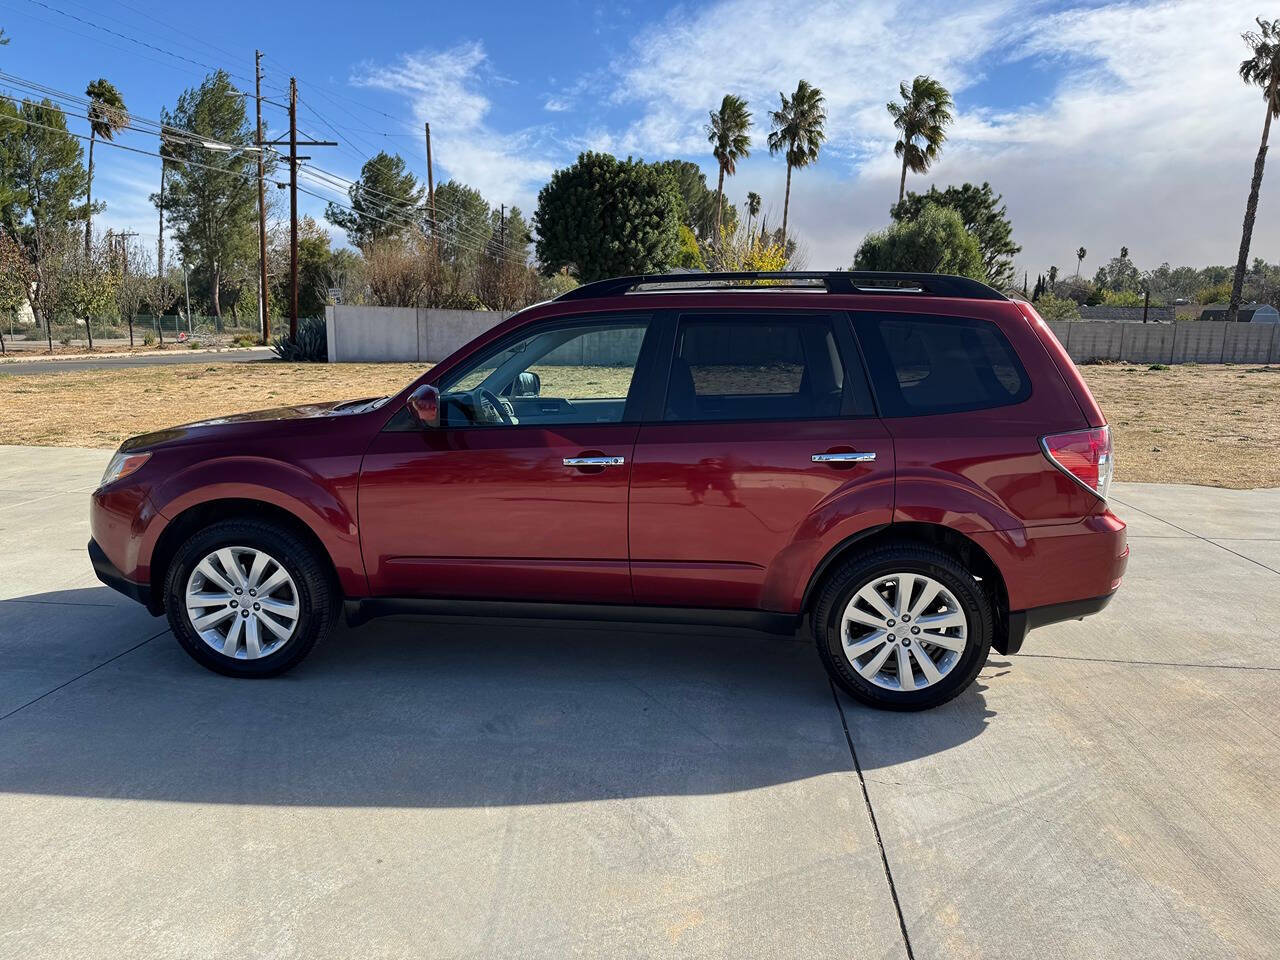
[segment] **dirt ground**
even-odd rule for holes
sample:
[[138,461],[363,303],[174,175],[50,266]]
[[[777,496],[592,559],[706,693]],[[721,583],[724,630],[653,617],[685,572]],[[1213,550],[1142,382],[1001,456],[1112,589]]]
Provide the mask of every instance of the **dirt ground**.
[[[8,376],[0,366],[0,444],[113,447],[126,437],[161,427],[253,409],[299,403],[376,396],[398,390],[426,368],[417,364],[285,364],[268,361],[255,363],[160,366]],[[1118,479],[1125,481],[1183,482],[1237,488],[1280,486],[1280,366],[1182,365],[1157,371],[1137,364],[1083,366],[1081,370],[1114,429]],[[611,379],[612,371],[602,367],[601,377]]]

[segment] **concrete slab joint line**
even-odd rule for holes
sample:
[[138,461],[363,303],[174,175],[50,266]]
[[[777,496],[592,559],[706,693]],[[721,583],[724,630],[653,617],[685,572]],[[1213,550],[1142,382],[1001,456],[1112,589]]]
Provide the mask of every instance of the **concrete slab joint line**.
[[882,865],[889,888],[905,951],[908,960],[914,960],[914,953],[882,837],[868,791],[864,774],[860,764],[840,698],[834,684],[830,684],[832,695],[840,717],[842,726],[859,781],[865,805],[878,847]]

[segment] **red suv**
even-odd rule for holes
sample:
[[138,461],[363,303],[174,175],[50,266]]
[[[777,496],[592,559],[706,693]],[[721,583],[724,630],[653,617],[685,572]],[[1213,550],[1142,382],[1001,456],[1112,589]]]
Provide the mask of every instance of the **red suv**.
[[1106,506],[1113,459],[1107,422],[1066,354],[1033,308],[968,279],[935,275],[838,272],[629,277],[590,283],[500,323],[392,397],[251,413],[164,430],[124,442],[92,497],[90,554],[100,579],[167,617],[178,642],[202,665],[233,676],[269,676],[294,666],[333,628],[342,607],[350,624],[381,614],[429,612],[738,625],[791,634],[807,621],[828,672],[853,697],[881,708],[922,709],[944,702],[971,685],[992,648],[1014,654],[1031,627],[1101,611],[1117,588],[1127,561],[1125,526]]

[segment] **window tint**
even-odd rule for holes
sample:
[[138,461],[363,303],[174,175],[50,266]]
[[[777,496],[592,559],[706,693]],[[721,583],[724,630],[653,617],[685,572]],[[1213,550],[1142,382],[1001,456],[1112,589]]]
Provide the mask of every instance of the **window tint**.
[[558,324],[539,327],[535,332],[465,365],[441,384],[442,426],[496,426],[557,424],[614,423],[622,421],[647,325],[645,320],[634,319],[604,324]]
[[1002,406],[1020,402],[1030,395],[1030,383],[1011,345],[994,323],[977,319],[886,314],[863,314],[855,320],[882,413],[889,417],[939,414]]
[[683,318],[678,328],[665,405],[665,420],[746,420],[823,418],[840,416],[844,404],[845,372],[830,321],[827,317]]

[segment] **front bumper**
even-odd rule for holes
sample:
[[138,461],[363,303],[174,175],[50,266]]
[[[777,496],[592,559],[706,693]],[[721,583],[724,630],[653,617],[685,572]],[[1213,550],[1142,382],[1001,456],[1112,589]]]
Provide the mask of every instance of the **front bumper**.
[[150,585],[137,583],[126,578],[110,560],[96,540],[91,539],[88,544],[88,553],[96,575],[101,582],[124,595],[141,603],[155,614],[152,604],[152,591]]

